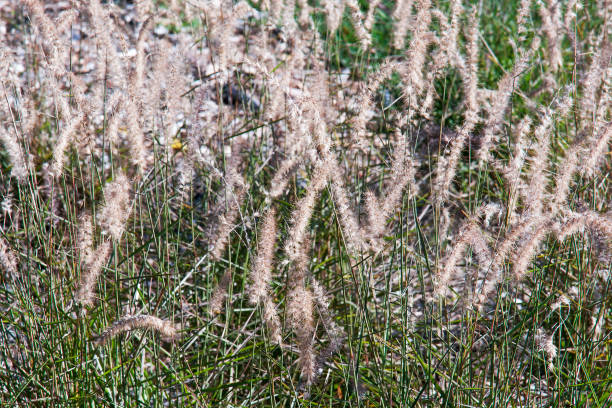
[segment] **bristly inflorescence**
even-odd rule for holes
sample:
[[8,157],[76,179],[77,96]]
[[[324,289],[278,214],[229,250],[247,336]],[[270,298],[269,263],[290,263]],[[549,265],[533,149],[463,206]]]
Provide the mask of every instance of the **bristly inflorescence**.
[[114,337],[122,333],[128,332],[139,329],[148,329],[158,332],[165,341],[175,341],[178,337],[178,330],[176,326],[168,320],[164,320],[154,316],[148,315],[136,315],[134,316],[128,315],[116,321],[93,340],[94,345],[100,346],[105,344]]

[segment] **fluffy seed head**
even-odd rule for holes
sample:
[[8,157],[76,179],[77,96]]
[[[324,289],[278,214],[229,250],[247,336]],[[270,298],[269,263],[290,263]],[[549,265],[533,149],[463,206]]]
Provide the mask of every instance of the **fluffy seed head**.
[[135,316],[129,315],[120,319],[107,328],[98,336],[93,341],[94,346],[100,346],[105,344],[111,339],[119,334],[139,329],[149,329],[159,332],[163,339],[167,341],[175,341],[178,337],[178,328],[170,321],[161,319],[155,316],[147,315],[137,315]]

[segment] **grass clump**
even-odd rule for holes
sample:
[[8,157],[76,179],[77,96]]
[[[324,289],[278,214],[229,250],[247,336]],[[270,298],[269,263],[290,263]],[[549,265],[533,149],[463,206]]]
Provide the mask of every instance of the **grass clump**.
[[587,8],[577,1],[463,2],[459,0],[196,2],[45,2],[29,0],[0,5],[2,102],[0,110],[0,186],[2,222],[0,226],[0,394],[4,405],[79,406],[479,406],[606,407],[612,403],[610,350],[612,218],[609,205],[612,26],[609,3]]

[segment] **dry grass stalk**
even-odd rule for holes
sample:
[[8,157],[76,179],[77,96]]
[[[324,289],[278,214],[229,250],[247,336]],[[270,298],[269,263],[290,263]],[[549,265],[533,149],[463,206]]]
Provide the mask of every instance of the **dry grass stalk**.
[[544,194],[548,183],[548,179],[546,171],[548,167],[548,157],[550,150],[550,132],[554,123],[552,111],[548,109],[542,116],[540,125],[536,127],[535,132],[536,141],[534,151],[534,155],[530,160],[529,177],[527,185],[524,192],[526,197],[530,198],[528,203],[529,207],[528,211],[530,211],[536,214],[540,214],[544,203]]
[[[25,5],[30,14],[30,17],[34,25],[42,35],[45,40],[42,45],[46,49],[49,60],[49,64],[54,74],[61,75],[65,73],[64,64],[67,60],[69,48],[67,44],[61,40],[56,25],[45,13],[43,5],[37,0],[24,0],[23,4]],[[69,12],[66,22],[69,22],[73,14]]]
[[287,318],[290,326],[296,335],[300,355],[299,362],[301,369],[301,382],[306,386],[311,385],[316,375],[315,364],[315,358],[313,346],[314,336],[314,301],[312,292],[306,288],[306,279],[309,260],[310,241],[307,235],[307,228],[317,196],[325,186],[330,170],[329,162],[318,163],[305,196],[299,200],[292,215],[292,220],[288,238],[285,247],[285,252],[291,263],[289,277],[287,299]]
[[94,241],[93,238],[94,234],[93,221],[92,217],[88,214],[83,214],[80,218],[77,233],[77,238],[76,247],[78,251],[80,257],[83,262],[91,255],[91,251],[94,245]]
[[272,275],[274,264],[274,248],[276,241],[277,230],[276,215],[276,210],[272,207],[267,211],[262,224],[259,235],[259,240],[255,260],[251,269],[251,284],[248,289],[250,301],[253,305],[261,304],[263,307],[263,319],[268,328],[270,336],[273,342],[277,343],[281,343],[280,319],[270,293],[271,289]]
[[327,26],[329,33],[335,33],[340,25],[345,5],[343,1],[325,1],[325,11],[327,15]]
[[433,38],[432,34],[429,30],[429,26],[431,22],[431,0],[417,0],[417,9],[416,24],[407,54],[407,60],[411,62],[405,68],[401,75],[405,88],[403,92],[403,97],[410,108],[408,112],[410,117],[417,109],[417,105],[418,97],[425,86],[423,79],[423,68],[426,60],[427,48]]
[[[558,104],[555,110],[547,108],[542,116],[540,125],[535,128],[534,134],[536,139],[534,156],[530,160],[530,165],[528,177],[528,182],[523,191],[527,205],[526,213],[538,216],[542,213],[545,204],[549,202],[550,197],[546,194],[549,178],[546,171],[549,163],[548,157],[550,150],[550,134],[554,124],[553,115],[554,111],[560,120],[568,113],[572,103],[572,99],[567,93]],[[564,179],[559,180],[557,193],[553,199],[552,205],[562,199],[558,194],[563,194],[568,189],[562,184],[568,182],[574,170],[570,160],[567,164],[570,175],[563,175]]]
[[399,64],[390,60],[386,60],[377,71],[370,74],[359,96],[360,100],[357,108],[358,112],[352,121],[353,125],[353,130],[350,134],[354,141],[355,146],[365,151],[368,146],[369,148],[369,143],[366,137],[366,126],[373,112],[374,106],[374,96],[381,84],[399,69]]
[[393,156],[390,179],[385,190],[379,199],[371,191],[366,196],[366,206],[368,215],[367,238],[369,242],[370,248],[376,252],[382,251],[382,237],[385,231],[387,219],[399,206],[404,195],[404,190],[408,189],[407,199],[410,199],[416,195],[418,191],[418,187],[415,178],[416,170],[416,162],[410,153],[410,147],[405,137],[398,128],[396,131],[396,138],[400,141],[395,148]]
[[270,338],[273,343],[278,344],[282,344],[281,322],[276,306],[270,296],[263,301],[263,319],[267,327]]
[[292,158],[288,158],[282,161],[270,184],[269,198],[273,200],[279,198],[285,191],[289,182],[291,176],[302,163],[303,159],[297,156]]
[[214,290],[210,301],[209,302],[209,313],[213,316],[221,313],[223,309],[225,301],[228,295],[228,291],[232,280],[232,275],[229,269],[224,272],[217,286]]
[[306,387],[310,386],[315,379],[316,369],[315,365],[316,359],[313,346],[314,338],[314,315],[313,317],[314,304],[312,292],[304,287],[298,286],[287,293],[287,319],[296,336],[296,340],[299,351],[299,359],[298,363],[301,370],[301,383]]
[[231,232],[235,227],[235,223],[240,214],[240,207],[244,200],[246,193],[246,184],[240,169],[243,162],[241,155],[246,146],[244,142],[239,142],[228,163],[225,181],[224,194],[220,197],[216,207],[216,212],[222,212],[217,221],[210,239],[211,257],[214,260],[220,260],[229,242]]
[[310,239],[305,239],[300,250],[299,258],[295,260],[291,267],[288,279],[287,308],[286,310],[288,324],[295,334],[299,352],[299,365],[301,369],[301,382],[307,387],[311,385],[315,377],[315,358],[313,345],[315,333],[314,324],[314,300],[312,291],[306,288],[306,278],[308,271],[310,243]]
[[[120,33],[109,13],[108,7],[104,7],[99,0],[93,0],[89,2],[88,11],[91,17],[91,22],[96,34],[100,51],[98,55],[97,70],[99,77],[102,81],[98,83],[102,88],[104,85],[104,67],[106,67],[106,74],[109,78],[112,84],[125,91],[128,89],[128,77],[126,72],[122,63],[123,58],[117,53],[115,43],[112,38],[112,33]],[[142,135],[131,135],[132,138],[138,137],[142,137]]]
[[[365,26],[362,12],[361,12],[359,4],[357,0],[346,0],[346,5],[350,12],[352,21],[355,29],[355,33],[360,41],[363,49],[367,49],[371,43],[371,39],[370,35]],[[376,1],[370,3],[370,7],[372,7]]]
[[527,270],[531,262],[543,240],[549,233],[551,229],[551,223],[545,220],[538,220],[533,227],[531,232],[522,238],[520,244],[514,252],[512,257],[514,278],[518,281],[520,281]]
[[294,262],[299,260],[303,253],[303,246],[307,239],[307,229],[309,221],[311,217],[316,200],[321,190],[325,187],[329,169],[327,166],[318,166],[313,173],[310,184],[306,192],[306,195],[297,202],[291,217],[291,227],[290,227],[287,241],[284,247],[284,251],[287,255],[290,261]]
[[51,170],[55,175],[60,175],[63,170],[63,168],[65,161],[65,153],[77,130],[77,129],[81,124],[84,119],[84,115],[81,113],[74,115],[71,119],[62,129],[58,138],[58,140],[54,148],[52,165]]
[[517,24],[518,28],[519,38],[521,42],[525,41],[525,35],[527,31],[527,20],[530,16],[530,10],[533,4],[533,0],[520,0],[519,8],[517,14]]
[[310,25],[310,21],[311,21],[310,17],[312,9],[310,5],[307,0],[297,0],[297,2],[300,8],[300,13],[298,19],[299,24],[304,28],[309,27]]
[[515,137],[513,153],[509,161],[501,170],[503,176],[509,189],[509,197],[507,209],[507,213],[511,221],[514,214],[517,203],[519,190],[523,187],[523,183],[521,179],[521,171],[524,165],[527,154],[527,136],[531,128],[532,122],[531,117],[525,116],[515,129]]
[[599,90],[606,77],[606,71],[609,65],[612,54],[612,43],[605,30],[602,30],[597,47],[595,47],[593,56],[589,67],[584,77],[582,85],[583,90],[580,102],[580,108],[579,112],[582,122],[591,127],[595,127],[595,117],[597,110]]
[[[432,71],[438,71],[444,65],[457,66],[461,67],[464,63],[462,56],[459,53],[457,43],[459,31],[459,19],[462,13],[463,7],[460,0],[452,0],[450,6],[451,11],[450,22],[445,15],[437,10],[432,11],[432,15],[437,17],[441,26],[441,38],[437,40],[439,47]],[[473,17],[470,21],[471,25],[475,23]],[[472,26],[471,30],[475,29]],[[477,30],[477,22],[476,27]]]
[[119,127],[121,123],[122,118],[121,113],[123,102],[123,98],[120,97],[119,94],[113,94],[110,99],[108,105],[108,114],[107,112],[108,121],[107,132],[109,143],[112,149],[117,147],[119,139]]
[[557,348],[554,344],[553,340],[553,336],[546,333],[544,329],[539,328],[535,337],[535,341],[537,346],[539,350],[544,352],[546,355],[549,370],[552,371],[554,370],[554,360],[557,355]]
[[578,57],[579,45],[578,40],[576,34],[577,29],[578,19],[577,13],[583,8],[582,3],[578,0],[569,0],[567,4],[566,12],[563,21],[563,28],[570,41],[572,47],[574,58],[577,60],[581,59]]
[[329,341],[327,345],[317,356],[315,363],[315,374],[311,381],[315,382],[317,378],[322,372],[329,359],[341,348],[345,341],[346,335],[342,327],[335,322],[334,317],[330,309],[330,302],[323,287],[314,277],[311,282],[313,297],[316,309],[321,319],[321,323],[325,331],[328,335]]
[[212,31],[211,35],[213,43],[216,44],[218,59],[218,70],[222,72],[227,72],[236,64],[240,62],[240,53],[228,52],[236,47],[229,42],[233,39],[233,32],[238,22],[246,17],[246,16],[252,9],[246,1],[241,1],[228,10],[223,9],[221,4],[218,11],[219,15],[211,16],[213,24],[217,26]]
[[466,142],[473,131],[479,119],[479,106],[477,98],[478,80],[477,74],[478,56],[479,52],[478,43],[478,28],[477,21],[474,14],[471,15],[471,27],[468,33],[468,43],[467,47],[468,53],[467,63],[463,64],[461,74],[464,79],[464,87],[466,111],[464,115],[465,121],[463,125],[458,131],[458,135],[451,143],[444,155],[440,155],[433,187],[437,204],[440,206],[446,201],[450,192],[450,188],[455,175],[461,152],[464,148]]
[[85,214],[80,217],[77,238],[77,247],[82,267],[82,272],[80,281],[76,293],[75,298],[82,306],[89,306],[93,305],[95,296],[95,287],[97,280],[101,273],[110,256],[112,247],[110,241],[104,241],[94,248],[93,235],[93,222],[92,218],[89,214]]
[[251,284],[249,288],[249,293],[251,304],[257,304],[267,297],[272,276],[274,252],[277,232],[276,217],[276,209],[270,208],[266,213],[259,233],[257,251],[251,271]]
[[[503,269],[504,263],[513,250],[518,240],[533,232],[539,224],[539,220],[535,217],[529,217],[524,219],[520,218],[513,224],[492,252],[492,260],[488,269],[488,273],[486,278],[483,282],[476,300],[475,304],[479,309],[483,308],[485,303],[496,288],[498,283],[503,279]],[[516,251],[519,255],[521,251]]]
[[392,18],[395,22],[394,27],[394,48],[400,50],[404,47],[405,39],[411,24],[413,23],[412,18],[412,7],[415,0],[397,0]]
[[105,186],[103,192],[105,200],[104,204],[99,210],[98,221],[102,229],[103,234],[108,234],[116,240],[120,240],[131,211],[130,188],[131,184],[127,177],[119,170],[115,176],[114,180]]
[[364,248],[365,239],[364,232],[360,226],[352,206],[349,201],[346,187],[343,181],[345,177],[343,171],[337,163],[334,157],[327,159],[324,165],[329,167],[328,174],[335,176],[330,178],[330,182],[331,192],[335,202],[335,208],[338,214],[340,223],[342,227],[343,235],[347,249],[349,253],[354,253]]
[[81,279],[76,293],[75,298],[82,306],[90,306],[94,304],[95,292],[94,290],[97,280],[109,258],[112,249],[110,241],[104,241],[95,248],[96,249],[91,248],[86,252],[86,256],[82,262],[83,268]]
[[[128,71],[125,67],[128,61],[122,63],[123,58],[118,55],[110,33],[118,32],[108,10],[103,7],[98,0],[94,0],[89,3],[89,9],[92,19],[92,25],[98,34],[100,47],[103,52],[99,54],[98,67],[97,66],[101,87],[104,82],[104,72],[103,67],[107,67],[107,73],[112,83],[116,85],[118,89],[124,92],[125,100],[122,106],[125,110],[130,144],[131,156],[139,171],[143,174],[150,163],[150,159],[143,132],[139,120],[140,116],[138,98],[140,90],[134,87],[143,79],[137,71],[143,70],[144,62],[143,54],[144,50],[143,45],[144,35],[137,42],[137,48],[140,48],[140,55],[137,49],[136,73],[132,75],[133,83],[129,81]],[[103,93],[103,89],[98,88],[99,99]],[[143,26],[142,35],[146,32],[147,26]]]
[[597,137],[591,140],[586,149],[587,154],[583,161],[582,160],[581,172],[591,178],[595,173],[603,158],[607,152],[609,143],[612,138],[612,123],[610,123],[600,129]]
[[[371,32],[373,25],[375,21],[376,10],[377,10],[381,2],[381,0],[371,0],[373,1],[369,2],[367,15],[363,23],[364,29],[369,33]],[[371,40],[370,38],[370,42],[371,44]]]
[[458,274],[457,265],[468,246],[471,246],[476,256],[481,267],[488,267],[492,262],[492,255],[488,245],[486,237],[480,227],[472,221],[468,221],[463,227],[459,229],[460,233],[459,237],[455,242],[450,252],[442,263],[444,266],[437,272],[435,283],[435,290],[438,295],[444,295],[448,292],[449,284],[452,278]]
[[273,20],[275,20],[279,18],[282,10],[283,2],[282,0],[264,0],[264,4],[268,7],[269,13]]
[[559,31],[563,26],[561,20],[561,12],[560,3],[555,0],[546,0],[546,5],[542,4],[539,5],[539,12],[542,19],[542,29],[544,32],[547,40],[548,58],[551,70],[556,73],[563,64],[561,49],[561,41],[562,37]]
[[587,211],[579,213],[570,212],[564,221],[564,222],[559,225],[555,226],[554,231],[559,241],[563,241],[569,236],[579,233],[583,233],[588,229],[599,231],[601,233],[612,243],[612,217],[599,214],[599,213],[591,211]]
[[517,85],[516,83],[524,73],[528,66],[528,62],[535,51],[539,46],[539,39],[536,37],[533,42],[530,49],[522,52],[512,70],[504,75],[498,84],[498,88],[492,101],[491,106],[488,110],[488,117],[485,123],[485,127],[481,141],[481,144],[478,153],[478,158],[481,165],[491,160],[491,151],[497,140],[506,110],[509,104],[512,93]]
[[18,269],[17,260],[13,252],[8,243],[4,237],[0,237],[0,265],[10,274],[14,276],[17,274]]
[[128,315],[115,322],[98,336],[93,341],[94,346],[98,347],[105,344],[114,337],[122,333],[132,331],[138,329],[149,329],[159,332],[163,339],[167,341],[174,341],[179,337],[178,329],[174,324],[167,320],[164,320],[154,316],[148,315],[138,315],[134,316]]
[[135,68],[131,85],[132,89],[139,90],[143,89],[143,85],[145,68],[145,47],[146,35],[149,31],[154,23],[154,18],[150,15],[142,24],[138,36],[136,46]]
[[0,140],[7,152],[12,166],[11,171],[11,175],[20,182],[26,181],[30,170],[25,158],[24,152],[17,138],[13,134],[16,130],[13,126],[11,130],[6,130],[4,126],[0,126]]
[[[43,61],[43,66],[52,74],[46,79],[50,82],[50,87],[55,95],[55,100],[58,105],[59,110],[65,122],[65,126],[63,126],[53,153],[53,163],[51,170],[55,175],[59,175],[63,167],[65,151],[72,140],[74,134],[78,127],[84,119],[84,115],[77,106],[76,113],[71,108],[66,100],[60,94],[60,79],[66,75],[65,61],[68,61],[69,46],[61,40],[55,24],[46,16],[42,4],[36,0],[25,0],[25,4],[29,12],[35,27],[41,32],[43,39],[43,48],[46,52],[47,59]],[[72,17],[72,13],[67,16]],[[69,17],[65,20],[70,21]]]
[[[16,85],[15,79],[11,73],[11,68],[15,63],[13,56],[4,42],[0,39],[0,79],[2,85],[3,101],[0,105],[6,109],[0,108],[0,120],[10,120],[10,125],[0,125],[0,140],[9,156],[9,159],[12,166],[11,170],[11,174],[17,181],[22,182],[26,180],[31,169],[28,158],[19,141],[19,133],[15,121],[15,117],[7,92],[7,85]],[[26,117],[25,124],[22,122],[23,135],[27,137],[32,129],[34,123]],[[32,107],[27,105],[32,103],[29,98],[24,101],[27,109]],[[34,117],[35,115],[25,111],[26,116]]]
[[560,166],[560,170],[555,180],[555,188],[553,197],[551,201],[551,212],[556,214],[562,211],[566,206],[567,197],[569,193],[572,179],[578,167],[580,158],[579,150],[574,146],[566,151],[565,159]]

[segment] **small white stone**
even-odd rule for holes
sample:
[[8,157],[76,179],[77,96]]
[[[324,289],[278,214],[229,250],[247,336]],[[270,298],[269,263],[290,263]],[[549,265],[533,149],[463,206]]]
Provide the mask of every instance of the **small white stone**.
[[135,48],[130,48],[123,56],[130,58],[136,56],[137,52]]
[[163,36],[167,34],[168,34],[168,29],[163,25],[158,25],[154,30],[155,35],[159,36]]

